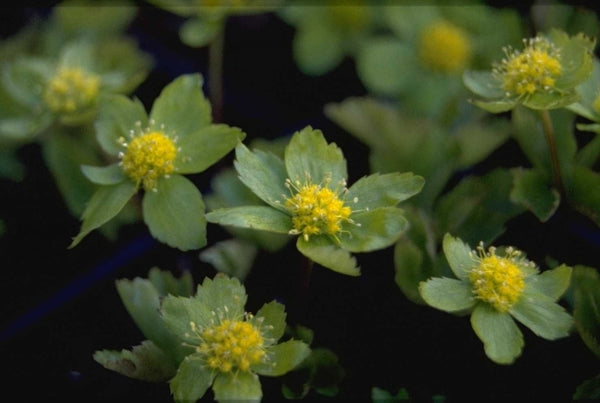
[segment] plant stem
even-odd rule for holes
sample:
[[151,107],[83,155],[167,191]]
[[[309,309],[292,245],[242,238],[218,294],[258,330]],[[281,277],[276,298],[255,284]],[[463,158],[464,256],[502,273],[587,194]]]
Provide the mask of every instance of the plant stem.
[[208,85],[210,99],[212,107],[213,123],[223,123],[223,62],[224,52],[225,20],[223,20],[221,28],[209,46]]
[[555,141],[554,137],[554,130],[550,116],[549,111],[547,110],[541,110],[540,113],[543,129],[548,147],[550,155],[553,175],[554,182],[557,189],[561,194],[564,194],[564,186],[562,180],[560,165]]

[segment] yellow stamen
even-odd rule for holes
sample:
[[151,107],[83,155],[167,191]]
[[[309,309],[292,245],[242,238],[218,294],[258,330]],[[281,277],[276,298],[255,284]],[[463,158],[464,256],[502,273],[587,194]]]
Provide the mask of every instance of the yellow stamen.
[[453,73],[463,71],[467,66],[471,57],[471,44],[467,34],[460,28],[448,22],[442,21],[437,21],[426,27],[419,39],[418,54],[419,59],[422,65],[434,71],[445,73]]
[[100,83],[100,79],[97,75],[90,73],[78,68],[61,68],[56,73],[48,82],[44,90],[43,97],[44,101],[50,110],[59,114],[70,114],[84,110],[92,105],[95,101],[99,91]]

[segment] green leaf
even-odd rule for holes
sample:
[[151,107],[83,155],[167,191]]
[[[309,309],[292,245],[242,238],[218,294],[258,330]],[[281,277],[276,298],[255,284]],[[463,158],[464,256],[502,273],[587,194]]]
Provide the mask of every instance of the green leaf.
[[255,229],[269,231],[284,234],[288,234],[292,227],[292,222],[290,216],[268,206],[244,206],[230,208],[220,209],[207,213],[206,217],[209,222],[221,225]]
[[545,271],[539,275],[529,276],[526,280],[526,284],[537,292],[551,298],[556,301],[562,296],[569,286],[571,278],[572,268],[563,264],[553,269]]
[[471,316],[471,324],[475,332],[483,343],[486,355],[493,361],[499,364],[511,364],[520,356],[524,344],[523,335],[511,317],[508,313],[500,313],[487,304],[481,303],[476,306]]
[[244,308],[247,300],[245,288],[237,278],[230,278],[224,275],[218,275],[211,279],[206,277],[198,288],[195,299],[201,302],[208,310],[216,312],[227,312],[227,316],[231,318],[241,319],[245,312]]
[[568,198],[569,202],[576,210],[585,215],[594,221],[600,227],[600,174],[582,166],[574,166],[571,187],[568,191]]
[[401,237],[395,245],[394,249],[395,281],[407,298],[413,302],[419,304],[425,304],[418,290],[419,283],[429,278],[432,274],[425,265],[423,252],[412,240],[407,237]]
[[113,185],[121,182],[126,179],[122,167],[117,163],[104,167],[99,167],[87,165],[82,165],[81,170],[84,176],[94,183],[102,185]]
[[101,226],[117,215],[136,192],[136,188],[135,184],[127,180],[115,185],[109,186],[102,186],[95,192],[82,215],[83,220],[79,234],[73,240],[69,248],[75,247],[87,234]]
[[320,130],[315,130],[309,126],[293,135],[285,151],[285,166],[290,179],[296,184],[303,185],[309,179],[311,183],[322,184],[326,181],[330,181],[330,187],[334,189],[347,178],[347,174],[346,161],[343,156],[342,152],[335,143],[328,144]]
[[191,323],[200,328],[209,325],[213,317],[209,308],[201,301],[195,298],[183,297],[178,297],[171,295],[167,295],[162,301],[160,308],[160,315],[170,331],[182,340],[191,344],[198,343],[198,337],[193,331]]
[[262,387],[258,376],[252,372],[246,371],[239,371],[235,373],[221,373],[215,378],[213,386],[214,397],[216,401],[225,403],[228,402],[260,402],[262,395]]
[[393,244],[408,229],[408,222],[404,216],[403,211],[395,207],[383,207],[368,211],[354,214],[350,217],[355,223],[344,223],[343,230],[349,233],[343,232],[339,235],[340,244],[342,248],[352,252],[366,252],[385,248]]
[[192,18],[185,20],[179,31],[179,35],[182,42],[191,47],[201,47],[208,46],[219,33],[219,32],[224,26],[224,22],[222,19],[214,20],[206,18],[197,18]]
[[239,175],[240,180],[257,196],[266,203],[279,210],[286,211],[285,207],[282,204],[289,191],[285,186],[286,180],[288,176],[283,161],[275,155],[258,150],[254,151],[250,151],[244,144],[239,144],[235,149],[236,157],[234,165]]
[[600,359],[600,343],[599,339],[600,331],[600,276],[595,268],[583,266],[576,266],[573,272],[574,306],[573,314],[576,327],[580,336],[589,349]]
[[215,379],[215,372],[208,369],[204,366],[203,360],[198,356],[194,354],[186,357],[184,361],[180,364],[176,374],[170,381],[170,389],[176,402],[194,402],[204,396],[204,395]]
[[272,301],[262,306],[254,317],[254,321],[261,330],[262,335],[265,339],[265,344],[270,345],[275,344],[284,334],[286,327],[286,314],[284,305],[281,304],[275,301]]
[[89,181],[82,173],[80,168],[81,164],[89,164],[100,163],[100,159],[94,144],[92,145],[93,137],[92,131],[80,130],[77,137],[72,136],[60,130],[52,130],[42,143],[42,148],[44,160],[52,174],[60,192],[70,212],[79,218],[85,209],[88,202],[98,187]]
[[463,82],[466,87],[475,94],[483,98],[492,99],[499,99],[504,97],[504,91],[499,81],[495,79],[490,71],[464,71],[462,78]]
[[355,276],[360,275],[360,269],[356,264],[356,259],[350,255],[350,253],[334,245],[327,239],[323,237],[312,237],[307,242],[301,235],[297,240],[296,244],[299,251],[304,255],[313,261],[325,267],[337,272],[348,275]]
[[212,119],[211,114],[211,108],[210,104],[203,94],[202,89],[203,80],[199,74],[189,74],[178,77],[164,88],[159,96],[154,102],[150,115],[150,119],[155,121],[156,126],[164,125],[164,129],[167,134],[177,136],[183,141],[185,137],[193,134],[197,132],[202,128],[210,124]]
[[102,102],[100,104],[98,115],[95,122],[95,127],[97,139],[102,149],[111,155],[115,156],[124,151],[124,147],[120,144],[119,139],[130,140],[132,132],[137,134],[148,126],[148,118],[143,105],[138,99],[131,100],[125,96],[121,95],[111,95]]
[[578,386],[573,396],[573,400],[595,401],[600,399],[600,374],[594,377],[583,382]]
[[236,239],[230,239],[222,241],[202,250],[199,256],[200,260],[208,263],[214,266],[216,270],[243,281],[249,273],[251,269],[258,251],[256,246],[252,243],[244,240]]
[[518,105],[518,101],[514,100],[506,99],[495,101],[486,101],[474,99],[469,101],[478,107],[491,113],[501,113],[509,111],[516,107]]
[[544,92],[536,92],[527,97],[523,102],[523,106],[536,110],[549,110],[562,108],[577,102],[580,98],[579,94],[573,89],[561,93],[555,92],[550,93]]
[[156,382],[165,382],[172,378],[176,373],[177,368],[166,354],[150,341],[144,341],[141,345],[133,347],[132,351],[123,349],[122,351],[106,350],[96,351],[93,356],[94,360],[103,366],[108,369],[129,377],[145,381]]
[[491,153],[506,141],[512,128],[510,124],[504,120],[497,119],[492,121],[479,121],[469,122],[460,126],[456,131],[455,136],[460,149],[460,159],[459,163],[461,167],[471,167],[487,158]]
[[446,233],[443,239],[443,249],[445,256],[452,271],[460,279],[467,282],[470,270],[475,266],[474,256],[475,257],[474,253],[468,245],[462,242],[461,238],[453,238],[450,234]]
[[182,272],[181,276],[177,278],[170,272],[161,270],[154,266],[149,272],[148,279],[150,281],[161,297],[168,295],[182,296],[186,297],[191,296],[194,291],[193,280],[191,272],[187,270]]
[[183,348],[179,340],[174,334],[170,332],[166,325],[163,321],[159,312],[161,296],[150,280],[139,278],[133,280],[117,279],[116,287],[120,297],[127,311],[143,335],[168,355],[170,362],[178,362],[189,353],[189,349]]
[[303,23],[297,27],[293,43],[293,54],[298,67],[302,72],[309,75],[316,76],[324,74],[331,70],[341,62],[344,56],[341,33],[321,18],[312,18],[308,19],[304,19]]
[[396,395],[392,395],[391,393],[386,390],[376,387],[371,388],[371,399],[373,403],[395,403],[405,401],[410,401],[409,394],[405,388],[400,389]]
[[514,318],[530,329],[537,335],[545,339],[552,340],[560,338],[567,337],[573,325],[573,318],[566,312],[564,308],[555,302],[554,299],[526,288],[518,301],[509,311]]
[[473,296],[473,291],[469,283],[457,279],[445,278],[433,278],[424,282],[420,282],[419,289],[421,296],[427,304],[437,309],[451,313],[465,311],[472,309],[477,302]]
[[358,50],[356,57],[356,67],[357,73],[361,81],[370,92],[377,95],[386,96],[397,96],[409,87],[415,74],[419,69],[414,50],[407,44],[397,39],[390,36],[382,37],[379,36],[365,42],[362,47]]
[[252,370],[261,375],[268,376],[281,376],[292,370],[300,364],[303,360],[307,358],[310,353],[310,348],[303,342],[296,340],[288,340],[288,341],[272,346],[267,349],[268,362],[262,362],[256,365],[252,366]]
[[396,173],[382,174],[376,173],[371,175],[361,178],[350,187],[345,198],[353,210],[372,209],[395,206],[400,202],[405,200],[420,192],[425,182],[424,178],[410,173]]
[[510,194],[511,201],[522,205],[529,210],[534,213],[541,222],[545,222],[553,216],[560,203],[560,195],[557,190],[550,186],[545,175],[538,170],[532,169],[527,170],[519,168],[512,169],[514,180],[514,184]]
[[15,60],[14,62],[3,65],[1,78],[4,89],[8,92],[15,102],[31,108],[39,109],[42,105],[42,99],[40,96],[40,88],[44,87],[46,82],[54,73],[55,68],[54,64],[45,59],[37,58],[27,58],[23,57]]
[[175,166],[178,173],[197,173],[205,170],[218,161],[235,148],[236,145],[245,138],[245,134],[242,130],[222,124],[216,124],[204,127],[197,132],[181,138],[177,145],[182,149],[177,155]]
[[160,241],[183,251],[187,250],[198,249],[206,245],[206,219],[204,213],[205,209],[201,194],[192,182],[180,175],[172,175],[171,177],[159,179],[156,191],[149,191],[144,194],[142,205],[144,220],[153,236]]

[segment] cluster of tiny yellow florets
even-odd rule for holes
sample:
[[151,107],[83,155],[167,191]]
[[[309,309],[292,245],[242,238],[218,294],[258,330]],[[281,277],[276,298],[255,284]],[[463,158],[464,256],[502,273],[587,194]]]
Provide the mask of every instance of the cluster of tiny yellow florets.
[[522,52],[516,51],[509,48],[504,49],[506,56],[499,65],[495,66],[493,72],[501,81],[507,96],[521,96],[530,95],[537,92],[548,91],[552,91],[555,87],[556,79],[562,74],[562,68],[560,60],[560,52],[553,44],[543,37],[535,37],[528,40],[524,40],[525,48]]
[[[350,216],[352,212],[351,208],[345,205],[344,200],[340,198],[339,192],[331,190],[327,185],[328,180],[324,185],[312,184],[309,179],[305,184],[301,185],[299,181],[295,183],[288,179],[286,185],[292,193],[291,197],[285,199],[285,206],[292,215],[292,219],[293,229],[289,232],[296,235],[302,234],[306,241],[313,235],[325,234],[334,236],[342,231],[342,224],[344,221],[351,222]],[[347,191],[344,181],[341,185],[343,194]]]
[[161,131],[153,131],[149,130],[138,135],[132,134],[131,140],[128,143],[123,137],[118,141],[126,148],[125,152],[120,154],[121,160],[121,165],[125,174],[135,182],[142,185],[145,190],[155,190],[158,179],[169,175],[175,170],[174,163],[178,150],[175,144],[175,140],[166,135]]
[[[219,323],[203,328],[198,328],[194,322],[189,323],[195,335],[199,338],[200,342],[196,347],[196,351],[202,355],[207,367],[225,373],[236,371],[248,371],[252,365],[265,361],[266,355],[264,345],[265,341],[259,329],[246,320],[240,320],[222,319]],[[252,318],[248,313],[244,319]]]
[[518,266],[525,261],[520,261],[521,252],[510,247],[506,249],[506,257],[501,257],[497,256],[495,247],[490,247],[488,253],[483,249],[483,245],[480,244],[478,248],[478,265],[471,270],[469,274],[469,279],[473,288],[473,292],[477,298],[490,304],[499,312],[504,312],[511,308],[519,299],[525,287],[523,270]]
[[419,39],[418,50],[418,56],[421,64],[431,70],[446,73],[462,72],[467,66],[471,57],[471,44],[467,34],[460,28],[446,21],[437,21],[426,27]]
[[59,114],[69,114],[84,110],[94,103],[98,95],[100,84],[100,79],[97,75],[86,72],[79,68],[61,68],[56,73],[48,82],[44,90],[43,97],[44,101],[50,110]]

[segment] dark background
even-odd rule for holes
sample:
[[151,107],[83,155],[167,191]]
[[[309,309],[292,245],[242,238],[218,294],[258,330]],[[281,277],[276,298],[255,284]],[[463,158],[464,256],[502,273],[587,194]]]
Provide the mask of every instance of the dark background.
[[[198,251],[182,253],[153,241],[143,223],[122,228],[118,242],[110,242],[95,231],[73,250],[66,250],[81,222],[69,214],[45,165],[38,145],[27,145],[18,152],[28,171],[22,183],[0,179],[0,218],[6,223],[6,232],[0,239],[2,263],[0,287],[0,356],[5,397],[15,392],[18,400],[131,401],[170,402],[168,384],[153,384],[130,379],[103,368],[91,358],[95,350],[131,348],[143,338],[123,307],[114,286],[114,279],[144,277],[153,265],[177,274],[189,269],[197,283],[216,272],[198,259]],[[276,298],[288,306],[288,323],[305,325],[315,331],[314,347],[326,347],[337,353],[346,372],[338,398],[330,399],[311,393],[306,400],[369,401],[371,387],[376,386],[395,392],[404,386],[416,401],[430,401],[433,394],[445,395],[448,401],[476,400],[481,401],[569,401],[578,384],[600,373],[599,364],[577,335],[554,342],[542,340],[524,328],[525,344],[523,355],[511,366],[499,366],[488,360],[467,318],[460,318],[408,302],[394,282],[392,249],[357,256],[363,273],[359,278],[346,277],[317,266],[313,270],[309,291],[301,306],[296,298],[301,259],[293,244],[276,254],[261,252],[245,285],[249,294],[248,311],[255,311],[264,303]],[[322,116],[322,105],[365,93],[349,59],[329,74],[317,79],[303,75],[295,66],[291,51],[294,30],[272,14],[231,18],[227,26],[224,71],[225,100],[224,122],[242,128],[248,136],[245,142],[257,137],[270,138],[289,134],[309,124],[323,131],[327,139],[340,145],[349,162],[350,184],[368,172],[367,148]],[[527,251],[532,259],[542,263],[548,250],[561,262],[596,266],[600,232],[586,219],[562,207],[548,223],[542,224],[527,213],[511,221],[499,243],[505,241]],[[182,73],[206,72],[207,50],[189,48],[180,42],[177,33],[181,18],[146,5],[142,7],[129,32],[156,61],[155,69],[135,94],[149,107],[163,86]],[[47,8],[2,9],[2,36],[10,35],[35,15],[45,15]],[[511,140],[476,170],[480,173],[493,166],[513,166],[524,159]],[[262,378],[264,401],[281,401],[280,379]],[[209,192],[209,177],[231,163],[231,156],[194,179],[203,193]],[[228,236],[217,226],[208,224],[209,245]]]

